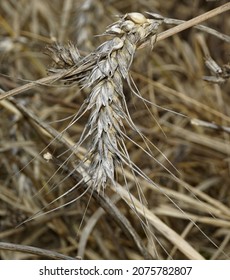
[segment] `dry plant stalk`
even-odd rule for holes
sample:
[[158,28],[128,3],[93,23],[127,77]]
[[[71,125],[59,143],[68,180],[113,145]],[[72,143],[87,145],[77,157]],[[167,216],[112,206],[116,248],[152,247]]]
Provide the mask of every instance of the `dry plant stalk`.
[[[153,43],[159,26],[163,21],[162,19],[147,19],[143,14],[137,13],[129,13],[113,24],[106,30],[105,35],[112,35],[114,38],[104,43],[97,48],[96,51],[85,57],[81,58],[77,51],[72,45],[63,49],[58,45],[54,48],[49,48],[52,52],[52,56],[58,67],[64,67],[74,65],[86,65],[84,72],[67,79],[72,81],[76,80],[80,82],[83,87],[88,87],[92,88],[90,95],[85,101],[76,119],[87,111],[91,112],[88,122],[76,147],[89,138],[91,142],[90,146],[83,162],[90,161],[88,173],[90,178],[90,186],[97,191],[104,190],[108,182],[116,186],[115,173],[115,168],[117,164],[130,164],[123,139],[124,135],[123,128],[123,119],[134,129],[138,132],[129,115],[123,90],[123,80],[127,81],[132,91],[132,83],[129,75],[129,71],[136,49],[142,44],[149,40]],[[89,180],[85,175],[85,181]]]
[[219,66],[216,61],[215,61],[210,57],[206,57],[205,62],[206,67],[212,72],[213,76],[204,76],[203,78],[205,81],[219,84],[227,82],[227,81],[230,77],[230,64],[226,64],[222,66]]

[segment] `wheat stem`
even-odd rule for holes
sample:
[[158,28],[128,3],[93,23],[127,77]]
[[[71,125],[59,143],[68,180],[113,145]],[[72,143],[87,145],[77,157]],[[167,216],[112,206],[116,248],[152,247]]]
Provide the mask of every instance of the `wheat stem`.
[[192,19],[182,23],[170,29],[163,32],[158,36],[157,41],[163,40],[169,37],[187,29],[197,25],[215,16],[230,10],[230,3],[227,3],[223,5],[205,13]]

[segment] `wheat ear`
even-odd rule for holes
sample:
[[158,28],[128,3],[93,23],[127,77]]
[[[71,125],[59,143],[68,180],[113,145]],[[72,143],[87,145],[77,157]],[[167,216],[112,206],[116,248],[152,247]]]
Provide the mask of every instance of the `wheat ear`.
[[[115,168],[117,163],[127,163],[127,157],[123,139],[123,120],[127,121],[133,128],[133,123],[128,114],[123,87],[123,80],[127,80],[130,86],[129,71],[136,49],[142,44],[149,40],[153,43],[159,26],[163,20],[161,19],[147,19],[143,14],[137,13],[128,13],[106,29],[105,35],[110,35],[114,37],[110,40],[105,42],[101,45],[91,54],[79,60],[79,54],[74,54],[73,48],[67,48],[60,52],[53,51],[54,60],[60,65],[60,61],[64,61],[66,65],[75,64],[83,70],[77,74],[69,75],[69,80],[76,80],[80,81],[83,87],[88,87],[92,89],[88,97],[83,104],[81,112],[91,111],[90,116],[78,144],[85,142],[86,139],[91,140],[84,162],[90,162],[88,173],[90,177],[90,185],[98,191],[105,188],[108,183],[115,184]],[[89,181],[89,177],[85,180]]]
[[109,27],[105,34],[115,35],[113,39],[104,43],[96,51],[95,56],[99,58],[85,81],[85,85],[93,87],[89,97],[86,102],[87,104],[87,110],[91,110],[91,114],[87,126],[87,132],[92,138],[92,143],[89,149],[89,158],[91,162],[89,170],[89,174],[92,180],[92,186],[99,191],[102,187],[104,189],[108,181],[115,185],[114,173],[117,161],[122,162],[124,157],[118,148],[122,142],[122,131],[123,119],[129,119],[125,112],[123,103],[125,100],[122,79],[129,80],[129,69],[132,62],[135,51],[137,47],[155,34],[161,21],[147,19],[144,15],[137,13],[130,13],[121,18],[120,20]]

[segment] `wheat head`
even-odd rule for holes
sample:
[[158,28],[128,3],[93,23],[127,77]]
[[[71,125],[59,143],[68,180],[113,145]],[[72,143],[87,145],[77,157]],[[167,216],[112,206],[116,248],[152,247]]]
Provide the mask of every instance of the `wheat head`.
[[56,50],[62,49],[61,53],[52,48],[53,58],[57,65],[64,67],[77,65],[78,69],[82,67],[83,70],[69,76],[68,80],[80,82],[84,88],[90,88],[91,92],[82,107],[81,112],[90,111],[90,115],[79,142],[80,143],[88,139],[90,143],[84,162],[90,162],[87,172],[90,178],[90,186],[97,191],[104,190],[108,183],[115,185],[115,170],[117,163],[127,163],[127,157],[123,139],[123,120],[133,127],[132,121],[127,110],[126,101],[123,89],[123,81],[126,80],[131,87],[129,72],[137,47],[151,39],[152,43],[156,35],[159,26],[163,20],[161,19],[148,19],[143,14],[137,13],[128,13],[116,22],[109,26],[104,35],[111,35],[113,38],[103,43],[93,52],[85,57],[80,58],[79,52],[75,51],[72,45],[66,48],[56,46]]

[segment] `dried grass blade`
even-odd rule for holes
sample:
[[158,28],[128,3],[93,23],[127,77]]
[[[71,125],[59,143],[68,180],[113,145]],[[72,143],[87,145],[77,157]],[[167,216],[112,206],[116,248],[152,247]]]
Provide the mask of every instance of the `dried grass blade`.
[[151,223],[154,227],[156,229],[160,232],[170,241],[176,246],[177,246],[180,251],[191,260],[203,260],[204,258],[188,243],[178,234],[164,223],[154,214],[147,208],[143,205],[134,197],[123,188],[121,186],[117,185],[116,189],[117,191],[131,208],[133,208],[133,203],[135,206],[135,210]]

